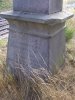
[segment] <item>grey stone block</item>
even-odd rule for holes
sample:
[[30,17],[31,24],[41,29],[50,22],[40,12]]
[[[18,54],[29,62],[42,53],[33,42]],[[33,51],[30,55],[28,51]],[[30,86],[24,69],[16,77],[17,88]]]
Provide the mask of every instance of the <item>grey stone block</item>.
[[[8,58],[7,56],[8,62],[8,66],[10,63],[10,68],[12,65],[14,70],[14,66],[17,62],[17,64],[21,64],[22,66],[26,68],[27,65],[29,69],[28,63],[29,64],[31,68],[37,69],[41,68],[48,69],[48,71],[53,72],[57,70],[63,63],[64,62],[65,48],[65,44],[64,27],[65,23],[61,23],[53,25],[53,26],[46,24],[33,23],[29,22],[25,22],[19,21],[21,22],[15,20],[9,21],[10,27],[9,41],[8,50]],[[46,37],[46,35],[51,35],[48,37]],[[40,35],[43,34],[42,36]]]
[[15,64],[21,64],[23,67],[28,68],[29,68],[29,65],[31,68],[38,69],[42,68],[46,69],[51,72],[54,72],[59,69],[59,67],[63,64],[64,60],[65,50],[65,37],[64,35],[65,21],[74,15],[63,12],[50,15],[38,15],[38,16],[34,14],[21,14],[18,12],[12,12],[14,13],[2,14],[0,15],[4,17],[7,19],[8,19],[10,26],[9,42],[8,45],[8,52],[7,56],[8,66],[12,67],[12,70],[15,70]]
[[29,13],[27,12],[32,13],[39,13],[50,14],[61,11],[62,9],[62,4],[63,0],[13,0],[13,9],[16,11],[26,12]]
[[[10,69],[15,73],[17,65],[15,64],[19,64],[19,69],[20,67],[20,65],[24,67],[27,73],[28,73],[27,70],[36,69],[44,69],[52,73],[59,69],[63,64],[64,63],[65,47],[65,34],[64,36],[65,21],[73,16],[73,14],[66,12],[58,12],[62,10],[62,1],[64,0],[13,0],[14,11],[3,13],[0,14],[1,16],[7,19],[10,25],[9,30],[9,40],[8,47],[7,62]],[[30,70],[29,73],[30,75]],[[58,13],[55,13],[56,12]],[[34,14],[35,13],[37,14]],[[55,14],[52,14],[53,13]]]

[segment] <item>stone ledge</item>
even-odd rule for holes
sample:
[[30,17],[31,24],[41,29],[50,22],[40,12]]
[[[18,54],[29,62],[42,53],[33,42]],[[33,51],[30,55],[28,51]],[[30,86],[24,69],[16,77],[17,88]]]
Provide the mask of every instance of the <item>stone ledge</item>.
[[64,11],[52,14],[48,15],[44,14],[40,14],[40,15],[34,13],[30,13],[30,14],[25,12],[11,11],[6,11],[8,12],[4,12],[0,13],[0,16],[6,19],[18,20],[32,22],[41,23],[45,24],[43,23],[52,24],[61,23],[66,21],[68,19],[72,17],[73,17],[73,13],[71,13]]

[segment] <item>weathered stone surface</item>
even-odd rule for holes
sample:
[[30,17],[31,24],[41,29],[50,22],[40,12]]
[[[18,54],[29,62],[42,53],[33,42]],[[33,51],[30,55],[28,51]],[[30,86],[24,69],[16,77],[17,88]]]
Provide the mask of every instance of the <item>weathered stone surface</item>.
[[[7,59],[9,68],[12,68],[12,70],[15,70],[16,64],[18,64],[22,66],[26,69],[26,73],[28,68],[31,69],[38,69],[42,68],[48,71],[52,72],[56,71],[56,68],[58,71],[58,67],[59,67],[63,64],[64,60],[65,50],[65,37],[64,35],[65,21],[73,16],[73,14],[66,12],[59,12],[62,8],[62,0],[14,0],[13,5],[14,3],[14,11],[12,11],[8,13],[1,13],[0,15],[8,20],[10,25],[10,31],[9,38]],[[58,12],[56,13],[53,12]],[[53,14],[50,13],[55,13]],[[29,73],[30,75],[30,72]]]
[[[50,77],[49,76],[57,71],[64,64],[65,48],[65,37],[64,33],[65,23],[66,20],[73,16],[72,14],[63,12],[58,12],[62,10],[62,1],[64,0],[12,0],[14,1],[13,4],[14,10],[13,12],[5,13],[0,14],[3,17],[7,19],[10,25],[9,30],[9,36],[7,56],[7,62],[9,71],[11,71],[14,76],[18,82],[17,81],[19,87],[21,87],[20,91],[20,95],[22,95],[23,99],[21,100],[44,100],[51,99],[51,97],[46,90],[47,89],[46,84],[47,86],[50,81]],[[49,95],[47,95],[43,96],[45,93]]]
[[30,22],[40,23],[53,24],[60,23],[64,22],[72,17],[73,17],[73,13],[68,13],[70,12],[64,11],[60,12],[48,15],[42,14],[31,14],[27,13],[29,14],[17,11],[8,11],[6,12],[2,12],[0,15],[0,16],[5,18],[8,19],[18,20]]
[[8,65],[10,65],[10,67],[15,67],[12,65],[15,65],[18,61],[19,59],[19,65],[20,64],[24,67],[28,66],[29,67],[28,65],[33,68],[36,69],[42,68],[47,69],[52,72],[57,69],[55,68],[58,67],[62,65],[64,61],[65,49],[65,44],[64,29],[64,25],[65,23],[58,24],[51,26],[52,25],[42,24],[27,22],[17,21],[11,20],[13,21],[9,21],[10,25],[10,33],[9,37],[8,54]]
[[62,4],[63,0],[14,0],[13,3],[14,10],[24,12],[25,12],[29,13],[27,12],[32,13],[39,13],[50,14],[61,11],[62,9]]

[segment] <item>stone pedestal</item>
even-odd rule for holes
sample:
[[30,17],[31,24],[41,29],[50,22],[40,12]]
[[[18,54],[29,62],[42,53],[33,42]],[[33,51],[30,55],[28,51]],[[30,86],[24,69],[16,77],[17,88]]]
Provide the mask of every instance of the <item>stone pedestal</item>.
[[55,72],[58,67],[62,66],[64,62],[65,50],[65,37],[64,35],[65,21],[74,15],[62,11],[62,4],[63,0],[13,0],[13,11],[7,12],[0,14],[0,16],[1,16],[7,19],[10,25],[9,31],[10,29],[9,37],[8,50],[7,59],[8,65],[11,70],[12,67],[12,70],[15,69],[15,63],[17,63],[25,68],[41,69],[42,68],[47,70],[52,73]]
[[64,63],[65,49],[65,34],[64,36],[65,21],[73,16],[73,14],[65,12],[62,11],[62,0],[13,0],[13,11],[2,13],[1,12],[0,16],[3,17],[8,20],[10,26],[9,29],[9,37],[8,46],[7,61],[9,72],[10,70],[18,82],[16,83],[18,83],[21,96],[22,97],[21,100],[50,100],[51,98],[48,91],[45,90],[49,89],[51,92],[51,90],[48,84],[49,84],[51,76],[50,75],[54,73],[60,68],[62,67]]
[[65,22],[68,18],[72,17],[73,15],[69,13],[63,12],[56,13],[51,15],[33,14],[27,14],[15,11],[13,12],[9,12],[5,14],[6,13],[1,14],[1,16],[7,19],[10,25],[9,31],[10,29],[9,37],[8,50],[8,54],[7,58],[8,64],[9,67],[14,69],[15,63],[18,63],[25,67],[30,67],[35,69],[39,69],[42,68],[46,69],[50,72],[52,73],[56,71],[59,67],[63,65],[64,61],[65,51],[65,38],[64,34]]

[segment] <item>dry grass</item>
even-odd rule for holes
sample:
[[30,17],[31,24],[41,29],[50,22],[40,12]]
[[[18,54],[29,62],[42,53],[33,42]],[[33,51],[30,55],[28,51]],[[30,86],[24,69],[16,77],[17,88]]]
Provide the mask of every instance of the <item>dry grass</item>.
[[[52,76],[51,76],[46,72],[48,71],[41,70],[41,69],[37,71],[33,70],[33,73],[30,74],[33,76],[29,77],[26,77],[23,71],[22,72],[23,76],[24,74],[25,81],[21,79],[20,81],[21,85],[19,85],[19,81],[14,79],[12,75],[7,71],[6,66],[6,40],[2,40],[1,42],[0,40],[0,100],[75,100],[75,48],[74,46],[75,42],[73,40],[66,45],[67,48],[66,51],[67,52],[65,60],[65,66],[63,70],[59,70],[59,71],[56,75]],[[67,25],[70,26],[71,26],[72,23],[70,23],[71,21],[74,22],[74,20],[71,20],[68,25],[68,22]],[[75,24],[74,25],[73,23],[72,28],[74,28]],[[34,72],[39,72],[38,76],[37,73]],[[42,76],[39,74],[42,73]]]
[[[17,86],[17,84],[15,80],[14,79],[11,74],[10,75],[6,69],[5,58],[6,60],[5,54],[6,56],[6,45],[4,48],[4,46],[2,47],[1,45],[0,52],[0,100],[75,100],[75,55],[74,57],[75,53],[74,42],[72,41],[73,42],[69,42],[66,47],[67,47],[67,51],[65,67],[64,69],[59,71],[56,75],[52,76],[47,76],[43,69],[44,76],[42,77],[40,77],[40,73],[38,78],[37,72],[36,74],[34,69],[34,74],[30,74],[32,75],[29,79],[31,80],[26,80],[25,83],[26,87],[20,86],[22,87]],[[27,91],[23,91],[24,88]],[[42,73],[42,69],[40,72]],[[26,96],[27,98],[23,97]],[[22,82],[24,83],[23,80]]]
[[6,56],[7,48],[6,50],[7,46],[7,40],[5,39],[1,40],[0,41],[0,100],[19,100],[18,97],[18,93],[16,87],[17,89],[16,83],[13,78],[11,74],[9,74],[6,68]]

